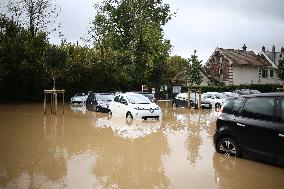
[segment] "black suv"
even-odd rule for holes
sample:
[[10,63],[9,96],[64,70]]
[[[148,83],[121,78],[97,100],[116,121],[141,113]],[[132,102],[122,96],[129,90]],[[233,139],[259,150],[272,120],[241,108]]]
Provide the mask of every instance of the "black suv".
[[216,131],[214,137],[214,143],[217,152],[232,156],[249,158],[250,159],[254,159],[277,165],[284,166],[284,93],[265,93],[261,94],[247,95],[240,97],[229,98],[225,101],[224,106],[220,109],[216,125]]

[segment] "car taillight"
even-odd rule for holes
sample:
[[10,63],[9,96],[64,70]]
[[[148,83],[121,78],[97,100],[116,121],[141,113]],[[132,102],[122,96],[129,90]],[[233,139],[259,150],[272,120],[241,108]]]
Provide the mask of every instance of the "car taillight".
[[223,107],[221,107],[218,112],[217,115],[217,117],[220,117],[223,112]]

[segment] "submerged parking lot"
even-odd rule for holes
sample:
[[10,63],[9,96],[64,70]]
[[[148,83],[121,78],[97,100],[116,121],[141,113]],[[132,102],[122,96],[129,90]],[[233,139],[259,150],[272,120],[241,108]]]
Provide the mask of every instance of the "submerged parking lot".
[[42,115],[42,104],[0,105],[0,188],[258,188],[283,188],[284,182],[284,169],[278,167],[243,159],[226,157],[215,152],[212,140],[215,129],[216,112],[212,110],[189,110],[182,108],[173,109],[170,102],[159,102],[163,115],[159,121],[152,120],[144,121],[135,119],[132,123],[126,122],[126,119],[106,114],[89,111],[83,106],[67,106],[64,115],[60,113],[56,116],[50,114]]

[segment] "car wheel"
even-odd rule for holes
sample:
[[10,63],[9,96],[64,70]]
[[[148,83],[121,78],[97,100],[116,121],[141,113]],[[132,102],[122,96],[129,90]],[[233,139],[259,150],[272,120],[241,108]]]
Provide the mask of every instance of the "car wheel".
[[226,138],[221,139],[217,144],[216,150],[220,153],[228,156],[240,157],[241,156],[241,152],[239,147],[235,140],[234,140],[231,138],[226,137]]
[[127,112],[126,117],[126,121],[130,123],[131,122],[133,121],[133,117],[131,113],[129,112]]

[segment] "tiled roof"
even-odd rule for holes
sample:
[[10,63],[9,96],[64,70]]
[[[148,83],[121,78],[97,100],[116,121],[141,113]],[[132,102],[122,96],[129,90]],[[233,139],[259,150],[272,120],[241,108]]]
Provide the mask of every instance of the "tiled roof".
[[269,63],[266,59],[261,57],[262,56],[256,55],[253,51],[249,51],[239,50],[229,49],[217,48],[216,51],[218,51],[224,56],[228,59],[229,59],[232,64],[239,65],[249,65],[262,66],[269,65]]

